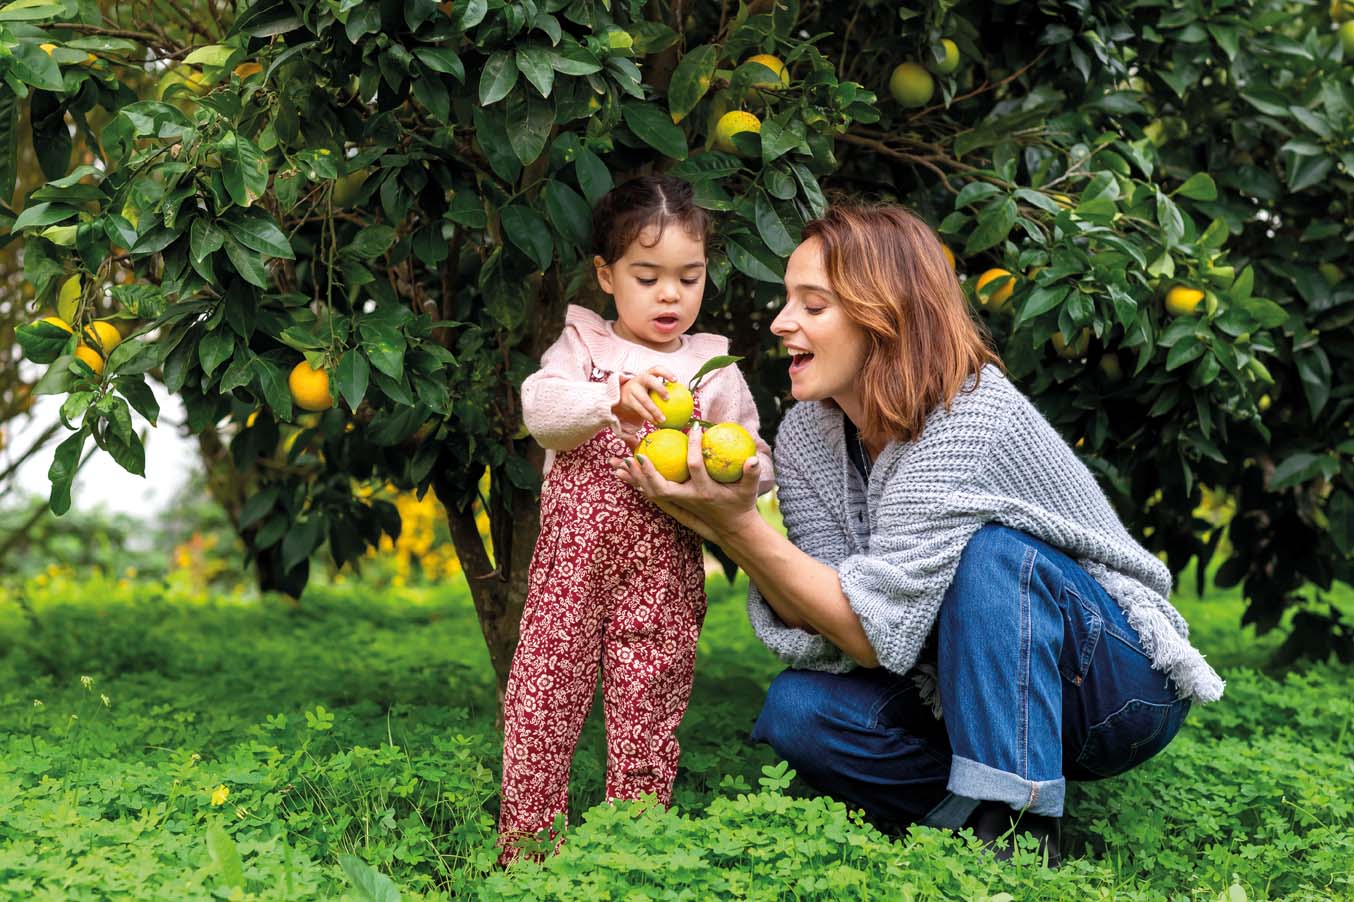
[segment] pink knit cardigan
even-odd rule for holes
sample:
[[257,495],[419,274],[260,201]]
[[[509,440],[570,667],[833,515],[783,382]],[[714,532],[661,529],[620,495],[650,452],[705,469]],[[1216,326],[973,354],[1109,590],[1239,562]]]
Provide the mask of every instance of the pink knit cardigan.
[[[620,430],[620,424],[610,408],[620,399],[620,378],[641,373],[656,365],[664,365],[684,385],[708,359],[728,353],[728,338],[708,333],[681,335],[679,348],[670,352],[660,352],[617,336],[613,323],[580,306],[568,305],[562,336],[543,354],[541,368],[522,384],[523,419],[527,428],[540,445],[548,450],[543,471],[548,474],[557,452],[576,448],[604,429]],[[758,412],[745,380],[734,364],[704,376],[696,392],[704,419],[713,422],[737,422],[754,436],[760,463],[759,494],[768,491],[774,483],[770,447],[760,438]],[[608,374],[604,382],[589,381],[594,368]]]

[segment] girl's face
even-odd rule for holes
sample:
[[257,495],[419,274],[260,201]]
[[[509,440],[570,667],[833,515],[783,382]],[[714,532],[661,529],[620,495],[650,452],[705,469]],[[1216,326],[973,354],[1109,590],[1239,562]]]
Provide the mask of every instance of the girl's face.
[[705,241],[690,235],[679,224],[669,223],[660,231],[655,227],[645,228],[619,259],[608,263],[598,256],[593,259],[601,289],[614,297],[618,314],[615,331],[623,338],[658,351],[674,351],[680,346],[680,336],[692,326],[700,309],[706,275]]
[[771,324],[771,329],[791,355],[790,374],[792,396],[799,401],[832,399],[850,416],[860,408],[859,381],[866,355],[867,343],[864,331],[847,317],[829,281],[820,241],[814,237],[798,246],[789,259],[785,275],[786,303]]

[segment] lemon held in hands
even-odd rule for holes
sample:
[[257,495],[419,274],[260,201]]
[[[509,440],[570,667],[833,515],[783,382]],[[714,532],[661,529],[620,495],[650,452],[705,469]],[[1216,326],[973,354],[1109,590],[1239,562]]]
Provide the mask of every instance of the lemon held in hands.
[[745,463],[756,454],[756,446],[751,434],[738,423],[718,423],[705,431],[701,438],[702,455],[707,473],[714,481],[726,484],[737,483],[742,477]]
[[669,481],[683,483],[689,480],[690,474],[687,463],[688,438],[686,434],[677,430],[660,428],[648,434],[640,441],[635,450],[635,457],[644,456],[652,463],[656,471]]
[[649,391],[650,398],[663,415],[661,421],[654,422],[657,427],[676,430],[685,430],[690,423],[694,412],[694,399],[692,393],[684,386],[677,382],[670,381],[663,383],[669,397],[665,400],[657,391]]

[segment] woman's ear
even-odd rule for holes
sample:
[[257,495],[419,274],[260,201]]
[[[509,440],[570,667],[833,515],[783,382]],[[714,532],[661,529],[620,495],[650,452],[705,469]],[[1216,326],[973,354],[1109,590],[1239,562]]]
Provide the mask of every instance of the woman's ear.
[[604,292],[610,295],[614,294],[614,284],[612,267],[599,255],[595,255],[593,259],[593,263],[599,285]]

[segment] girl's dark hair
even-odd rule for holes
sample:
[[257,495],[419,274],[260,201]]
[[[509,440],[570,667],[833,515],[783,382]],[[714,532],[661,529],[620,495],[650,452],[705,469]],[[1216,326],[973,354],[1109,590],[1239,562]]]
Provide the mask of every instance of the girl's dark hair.
[[703,241],[708,239],[710,220],[706,211],[695,205],[693,188],[690,183],[678,177],[666,175],[646,175],[631,179],[613,188],[598,201],[592,216],[592,242],[595,253],[609,264],[620,258],[632,242],[636,241],[646,228],[656,227],[658,232],[652,241],[656,244],[669,223],[680,225],[690,235]]

